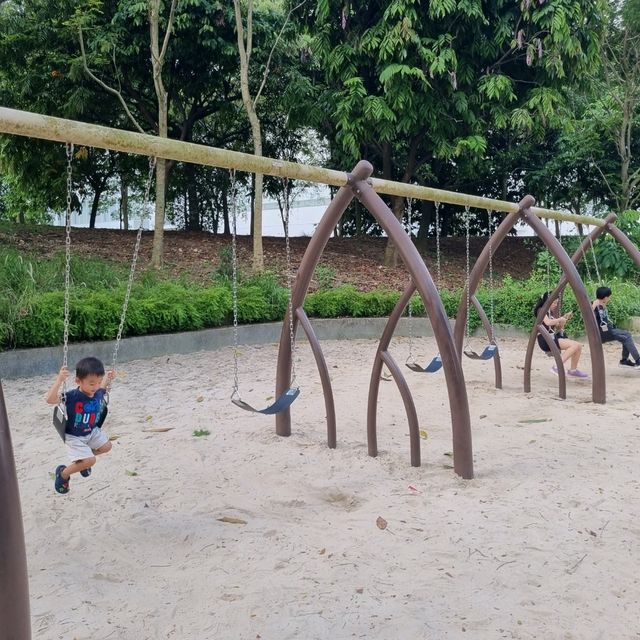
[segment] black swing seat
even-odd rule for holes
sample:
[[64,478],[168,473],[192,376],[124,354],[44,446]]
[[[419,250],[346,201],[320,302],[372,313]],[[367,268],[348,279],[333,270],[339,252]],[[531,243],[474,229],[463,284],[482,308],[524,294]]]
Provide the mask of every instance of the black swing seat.
[[[65,403],[63,401],[54,408],[53,417],[53,425],[63,442],[66,440],[67,415]],[[107,392],[102,400],[98,417],[95,423],[94,427],[102,427],[103,424],[108,414],[108,407],[109,397]]]
[[442,368],[443,364],[441,357],[438,355],[433,358],[431,362],[425,367],[422,366],[416,362],[407,362],[406,365],[408,368],[415,372],[426,373],[433,373],[438,371]]
[[493,358],[498,352],[498,348],[496,344],[491,343],[486,346],[482,352],[480,353],[475,352],[471,347],[467,346],[464,350],[464,354],[469,358],[475,360],[489,360]]
[[291,387],[284,392],[281,396],[276,399],[274,403],[263,409],[256,409],[241,399],[236,390],[231,398],[232,402],[241,409],[266,415],[272,415],[277,414],[289,408],[298,396],[300,392],[299,387]]

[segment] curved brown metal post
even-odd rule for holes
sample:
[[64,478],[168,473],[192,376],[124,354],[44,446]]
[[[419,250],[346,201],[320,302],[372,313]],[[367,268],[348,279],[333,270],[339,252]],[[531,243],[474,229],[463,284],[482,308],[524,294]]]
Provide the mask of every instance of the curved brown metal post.
[[311,324],[306,314],[302,308],[298,308],[296,315],[302,327],[305,332],[315,358],[321,380],[325,401],[325,405],[327,425],[327,444],[329,448],[336,448],[337,444],[335,406],[331,382],[326,362],[319,341]]
[[448,319],[437,290],[429,272],[422,258],[413,243],[391,211],[365,180],[359,180],[352,185],[356,195],[378,222],[394,244],[406,267],[420,295],[431,322],[439,352],[442,359],[447,386],[452,423],[453,454],[455,472],[464,478],[473,478],[473,467],[472,444],[468,400],[462,367],[457,353]]
[[[478,314],[489,339],[493,343],[495,343],[495,338],[493,328],[481,304],[475,295],[471,296],[471,301]],[[502,389],[502,375],[501,366],[500,351],[498,348],[492,358],[494,363],[495,383],[495,387],[498,389]]]
[[454,328],[455,344],[461,361],[468,312],[467,305],[467,296],[474,296],[483,274],[488,266],[490,257],[495,254],[504,239],[518,221],[523,210],[535,205],[535,199],[527,194],[518,205],[518,211],[510,213],[505,217],[488,241],[477,259],[469,275],[469,279],[463,291],[457,312]]
[[[551,354],[555,361],[558,372],[559,386],[559,397],[566,400],[566,376],[562,359],[561,353],[557,346],[553,337],[543,324],[541,323],[535,326],[535,336],[541,335],[549,347]],[[533,351],[526,353],[525,370],[524,391],[528,394],[531,390],[531,367]]]
[[24,535],[19,493],[8,419],[1,381],[0,382],[0,618],[2,629],[1,636],[13,640],[30,640],[31,636],[28,578]]
[[388,368],[392,375],[400,392],[408,419],[410,438],[410,451],[411,465],[415,467],[419,467],[421,463],[419,429],[418,420],[414,401],[406,381],[394,359],[388,351],[384,351],[380,354],[384,363]]
[[[379,341],[373,364],[369,388],[367,411],[367,432],[368,454],[374,458],[378,453],[377,438],[377,411],[380,380],[384,359],[383,354],[388,352],[388,348],[398,323],[415,290],[415,285],[411,281],[398,301],[388,319]],[[411,424],[411,418],[407,410],[407,419]],[[413,450],[411,456],[413,461]],[[405,401],[405,410],[407,406]]]
[[[538,217],[529,210],[522,211],[522,217],[544,243],[558,262],[572,289],[581,312],[589,344],[592,364],[592,402],[604,404],[606,400],[606,383],[604,357],[600,334],[587,292],[574,264],[560,243]],[[545,304],[550,303],[548,298]],[[541,308],[540,313],[544,312]]]
[[[543,306],[539,309],[537,320],[530,334],[525,357],[524,372],[524,392],[529,393],[531,389],[531,367],[533,354],[536,344],[536,338],[538,334],[538,325],[546,315],[551,305],[562,293],[568,283],[567,277],[564,273],[560,279],[557,286],[549,295]],[[571,260],[574,265],[578,264],[594,241],[609,228],[609,223],[613,223],[617,217],[614,213],[607,215],[604,226],[597,227],[583,239],[581,243],[572,256]]]
[[[332,200],[317,227],[311,239],[300,264],[291,292],[291,304],[293,311],[293,331],[295,336],[297,328],[298,318],[297,311],[301,309],[316,266],[325,247],[335,227],[354,196],[350,187],[341,187]],[[283,324],[280,338],[276,374],[276,398],[287,390],[291,382],[292,357],[289,330],[289,311],[287,311]],[[276,434],[283,436],[291,436],[291,419],[290,408],[276,414]],[[359,170],[358,178],[366,179],[371,173],[371,166],[361,168],[359,164],[354,171]],[[355,179],[350,175],[350,180]]]

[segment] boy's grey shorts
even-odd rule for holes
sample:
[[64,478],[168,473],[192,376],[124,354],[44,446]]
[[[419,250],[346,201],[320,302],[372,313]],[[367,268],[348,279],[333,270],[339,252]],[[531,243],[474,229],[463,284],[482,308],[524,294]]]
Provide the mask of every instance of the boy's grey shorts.
[[95,427],[89,435],[83,436],[75,436],[66,434],[65,443],[69,460],[72,462],[92,457],[94,456],[93,450],[100,448],[109,441],[108,437],[100,428]]

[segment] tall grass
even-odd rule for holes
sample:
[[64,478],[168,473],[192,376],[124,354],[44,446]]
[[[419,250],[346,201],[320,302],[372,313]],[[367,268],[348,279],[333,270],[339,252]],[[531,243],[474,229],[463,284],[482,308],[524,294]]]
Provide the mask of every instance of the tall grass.
[[[63,250],[48,258],[22,253],[12,248],[0,247],[0,344],[13,344],[15,337],[15,328],[19,320],[31,312],[33,299],[44,293],[64,290],[65,272],[65,256]],[[91,290],[110,289],[118,287],[127,277],[127,268],[98,258],[73,256],[70,263],[70,281],[72,287]],[[64,313],[61,307],[60,316]]]

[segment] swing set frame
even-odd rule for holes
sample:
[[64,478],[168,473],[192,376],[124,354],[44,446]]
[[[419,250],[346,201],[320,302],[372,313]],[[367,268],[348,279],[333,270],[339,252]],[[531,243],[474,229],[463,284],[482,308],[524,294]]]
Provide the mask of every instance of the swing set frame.
[[[559,262],[581,308],[592,352],[593,366],[593,401],[604,403],[606,396],[602,347],[585,288],[571,259],[542,222],[540,217],[604,227],[618,240],[640,267],[640,254],[627,237],[611,223],[589,216],[578,216],[536,207],[533,196],[526,196],[519,204],[414,185],[372,178],[373,166],[361,160],[350,173],[308,166],[127,131],[118,130],[0,107],[0,133],[4,133],[101,148],[211,166],[315,182],[339,187],[310,241],[298,270],[281,334],[276,371],[276,397],[281,396],[291,385],[293,350],[291,336],[300,324],[307,335],[318,367],[325,398],[329,447],[336,447],[335,409],[328,370],[319,342],[303,309],[303,302],[315,268],[335,226],[352,200],[356,197],[376,219],[395,245],[411,276],[411,282],[390,317],[380,339],[374,359],[368,396],[367,433],[369,456],[378,455],[376,417],[380,379],[383,364],[389,369],[402,397],[409,424],[412,466],[420,466],[420,441],[415,404],[401,370],[387,350],[395,328],[415,289],[419,292],[432,325],[447,384],[452,425],[454,472],[463,478],[473,478],[473,463],[469,409],[461,358],[469,301],[475,301],[477,287],[491,257],[509,231],[519,219],[528,223]],[[432,277],[409,236],[381,198],[379,193],[504,212],[508,214],[490,238],[471,271],[460,305],[453,333]],[[9,636],[25,640],[31,638],[26,557],[18,487],[5,402],[0,381],[0,510],[4,515],[0,525],[0,547],[4,569],[0,589],[0,617]],[[290,407],[276,414],[276,432],[284,437],[291,434]]]

